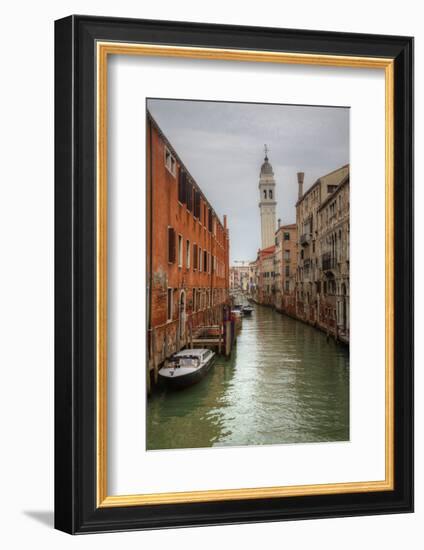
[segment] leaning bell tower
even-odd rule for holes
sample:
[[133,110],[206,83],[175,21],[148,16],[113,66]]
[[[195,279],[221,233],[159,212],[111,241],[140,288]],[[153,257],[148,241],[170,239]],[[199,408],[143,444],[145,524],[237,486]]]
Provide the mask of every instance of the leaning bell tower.
[[264,161],[261,167],[259,181],[259,186],[260,200],[259,205],[261,217],[261,248],[263,249],[271,246],[275,244],[276,216],[276,209],[275,182],[273,170],[268,158],[268,149],[265,144],[265,154]]

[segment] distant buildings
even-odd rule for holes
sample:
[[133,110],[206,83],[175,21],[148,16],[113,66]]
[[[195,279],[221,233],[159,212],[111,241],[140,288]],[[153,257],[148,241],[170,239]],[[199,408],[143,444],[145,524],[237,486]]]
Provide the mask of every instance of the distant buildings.
[[230,291],[242,291],[244,292],[249,290],[249,263],[244,261],[240,261],[236,263],[238,264],[230,267]]
[[274,264],[275,256],[275,245],[258,251],[256,263],[256,280],[257,284],[254,299],[259,303],[265,305],[274,305],[275,283],[275,268]]
[[287,313],[293,316],[296,314],[296,307],[295,298],[296,286],[298,233],[296,223],[279,227],[275,234],[275,253],[274,257],[275,289],[274,306],[278,311]]
[[205,195],[149,112],[147,118],[147,300],[148,326],[148,359],[149,371],[157,372],[157,366],[173,353],[187,344],[190,332],[202,325],[217,323],[221,320],[223,305],[228,302],[229,261],[229,237],[225,215],[222,223]]
[[[275,185],[273,170],[266,153],[261,169],[259,182],[262,248],[258,252],[256,260],[249,264],[249,294],[257,303],[274,307],[278,311],[290,315],[319,328],[341,341],[349,342],[349,164],[319,178],[307,191],[303,192],[304,173],[298,172],[298,200],[296,204],[296,224],[280,225],[275,229],[275,210],[276,206]],[[270,233],[274,236],[270,244]]]

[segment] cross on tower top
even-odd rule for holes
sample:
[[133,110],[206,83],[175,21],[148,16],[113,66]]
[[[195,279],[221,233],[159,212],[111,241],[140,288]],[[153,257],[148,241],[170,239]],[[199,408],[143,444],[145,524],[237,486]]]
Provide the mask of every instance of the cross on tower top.
[[266,143],[264,146],[265,158],[265,160],[268,160],[268,155],[267,155],[269,151],[269,148]]

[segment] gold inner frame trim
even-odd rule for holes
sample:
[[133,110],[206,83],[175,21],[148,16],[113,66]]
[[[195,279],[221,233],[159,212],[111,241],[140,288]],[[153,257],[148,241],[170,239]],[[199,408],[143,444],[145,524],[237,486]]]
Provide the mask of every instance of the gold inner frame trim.
[[[97,63],[97,223],[97,338],[96,345],[97,373],[97,507],[137,506],[153,504],[166,504],[281,497],[385,491],[394,489],[394,60],[389,58],[376,58],[227,49],[169,46],[145,44],[98,41],[96,45]],[[385,480],[374,481],[233,489],[109,496],[107,492],[107,63],[109,55],[128,55],[256,62],[357,68],[384,69],[385,73],[385,284],[385,469]]]

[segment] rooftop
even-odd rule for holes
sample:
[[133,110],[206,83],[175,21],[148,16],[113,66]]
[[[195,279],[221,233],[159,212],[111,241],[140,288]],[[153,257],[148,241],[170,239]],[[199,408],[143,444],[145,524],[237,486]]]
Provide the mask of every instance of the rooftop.
[[168,148],[178,161],[181,167],[187,174],[190,180],[195,187],[200,193],[203,199],[211,210],[212,214],[216,217],[217,222],[224,228],[224,226],[216,212],[208,200],[193,176],[192,176],[184,163],[164,133],[151,113],[147,108],[147,117],[151,122],[156,129]]
[[341,171],[345,170],[347,167],[349,170],[349,164],[346,164],[322,176],[315,181],[303,194],[296,202],[296,206],[311,192],[326,178],[333,175],[338,172]]

